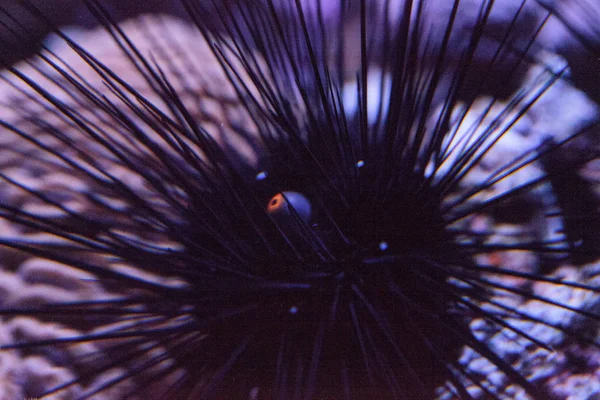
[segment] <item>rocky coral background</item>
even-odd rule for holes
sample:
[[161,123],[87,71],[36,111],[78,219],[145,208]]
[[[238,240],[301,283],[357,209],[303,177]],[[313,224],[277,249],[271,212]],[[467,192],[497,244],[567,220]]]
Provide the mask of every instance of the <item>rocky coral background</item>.
[[[42,12],[48,20],[44,21],[32,15],[20,0],[3,0],[0,15],[0,59],[10,64],[32,55],[40,49],[41,43],[51,31],[53,27],[75,26],[90,29],[98,25],[98,21],[90,14],[81,0],[34,0],[30,3]],[[106,0],[102,4],[111,14],[116,21],[122,21],[143,14],[166,14],[186,18],[186,14],[179,1],[143,0],[124,1],[114,0]],[[19,25],[27,26],[28,36],[16,37],[12,34],[12,30],[19,29]]]
[[[590,0],[541,2],[559,13],[561,17],[551,18],[541,34],[539,54],[559,66],[568,63],[577,89],[567,84],[557,84],[515,127],[480,168],[491,171],[509,156],[523,152],[523,146],[537,146],[548,136],[563,137],[598,118],[600,60],[593,50],[599,47],[600,6]],[[188,94],[190,109],[217,135],[223,122],[238,123],[244,118],[236,108],[236,98],[215,65],[205,61],[213,59],[196,30],[180,19],[148,17],[121,25],[143,51],[153,50],[154,57],[182,61],[173,79],[182,84],[178,89]],[[522,329],[551,344],[554,351],[543,350],[505,330],[499,331],[476,319],[471,328],[479,336],[485,338],[529,379],[544,386],[557,398],[588,399],[600,396],[600,354],[597,348],[577,341],[551,328],[515,321]],[[13,251],[1,250],[0,255],[0,306],[5,307],[34,305],[52,301],[109,299],[120,296],[119,289],[102,284],[92,276],[69,267]],[[108,364],[118,356],[104,351],[108,346],[99,343],[87,343],[61,348],[48,348],[29,352],[9,351],[0,353],[0,399],[14,400],[37,395],[61,382],[80,377],[101,359]],[[10,135],[0,137],[0,170],[7,176],[49,193],[54,191],[70,195],[56,200],[78,212],[94,212],[93,197],[99,195],[82,180],[48,168],[50,160],[34,148],[20,147],[16,154]],[[53,121],[59,126],[64,122],[40,103],[32,100],[32,91],[5,71],[0,86],[0,119],[26,129],[36,129],[23,115],[33,115]],[[0,343],[46,339],[76,335],[87,330],[85,322],[46,321],[41,318],[18,317],[5,319],[0,330]],[[121,53],[101,29],[73,33],[73,39],[91,51],[143,93],[152,94]],[[513,305],[549,321],[561,321],[575,331],[598,332],[598,328],[567,310],[548,306],[535,300],[525,301]],[[33,50],[49,29],[22,17],[32,33],[27,47],[7,33],[6,26],[0,28],[0,52],[5,61],[14,62]],[[460,362],[493,386],[503,388],[506,398],[527,398],[488,362],[475,354],[465,351]],[[42,2],[38,4],[55,25],[95,26],[95,21],[72,1]],[[0,198],[3,202],[62,221],[69,221],[69,216],[32,197],[27,191],[2,184],[0,188]],[[594,312],[600,311],[598,296],[578,290],[539,283],[535,285],[534,293]],[[469,222],[486,231],[493,225],[510,234],[544,237],[549,228],[536,226],[536,219],[520,224],[502,222],[490,215]],[[124,9],[117,1],[107,1],[108,8],[120,22],[142,12],[165,12],[181,16],[181,9],[168,2],[141,2]],[[583,266],[564,264],[552,272],[552,276],[595,285],[599,285],[600,263],[591,260]],[[523,252],[490,254],[489,263],[521,271],[536,271],[538,260]],[[21,237],[39,244],[62,245],[56,238],[0,221],[0,238]],[[85,75],[87,70],[96,90],[107,91],[101,82],[93,79],[93,72],[62,42],[55,40],[48,42],[67,64]],[[63,394],[65,399],[76,398],[86,391],[98,388],[123,372],[115,368],[92,380],[74,386]],[[600,164],[589,163],[581,173],[600,197]],[[493,15],[492,26],[506,26],[508,12],[521,2],[505,1]],[[114,400],[137,383],[132,378],[93,398]],[[599,132],[591,131],[582,147],[597,148]],[[201,61],[191,70],[181,48]],[[135,177],[113,165],[114,171],[135,186]],[[161,390],[154,387],[139,392],[141,397],[151,398]],[[524,25],[544,18],[532,9]],[[38,73],[28,65],[19,63],[18,68],[31,76]],[[467,28],[473,16],[465,11],[460,22]],[[518,179],[528,180],[538,172],[535,166]],[[439,395],[446,400],[454,396],[450,391],[441,389]],[[536,73],[529,69],[525,72],[524,86]],[[60,92],[65,101],[75,105],[78,100]],[[50,78],[37,75],[41,82],[51,86]],[[17,5],[9,2],[4,8],[16,11]],[[480,1],[470,0],[464,7],[473,6]],[[60,79],[55,72],[47,71],[50,77]],[[473,388],[473,396],[486,396]],[[478,110],[474,107],[472,119],[476,119]],[[44,63],[37,60],[35,65],[44,68]],[[51,136],[39,139],[52,142]]]
[[[158,62],[168,60],[170,68],[166,73],[193,117],[217,138],[233,124],[252,125],[244,120],[234,92],[229,86],[212,54],[195,28],[175,18],[146,16],[122,23],[121,27],[146,57],[151,53]],[[64,224],[77,224],[84,229],[86,224],[64,210],[99,216],[108,209],[98,203],[108,204],[115,209],[114,215],[104,215],[107,221],[117,224],[122,218],[123,205],[108,196],[85,175],[74,173],[48,152],[16,135],[0,135],[0,171],[5,177],[24,183],[22,188],[0,183],[0,201]],[[93,276],[59,263],[49,261],[16,251],[1,249],[0,254],[0,307],[27,307],[53,302],[115,299],[122,295],[124,288],[100,281]],[[14,400],[35,397],[59,384],[81,377],[92,368],[116,362],[121,355],[107,351],[114,343],[97,341],[76,345],[43,347],[25,352],[13,351],[0,352],[0,400]],[[102,154],[107,151],[72,127],[69,121],[41,102],[32,88],[4,70],[0,87],[0,120],[10,123],[31,134],[38,141],[83,162],[66,140],[74,142],[79,150],[104,162],[103,169],[120,179],[143,196],[151,197],[139,176]],[[89,321],[73,319],[66,315],[64,322],[32,317],[5,318],[1,325],[0,338],[2,343],[43,340],[97,333],[110,330],[110,325],[93,330],[98,324],[91,316]],[[71,37],[124,79],[141,94],[158,106],[163,104],[103,28],[70,31]],[[83,107],[81,98],[69,91],[66,79],[39,58],[18,64],[17,68],[72,107],[76,107],[88,123],[100,125],[107,138],[127,147],[131,145],[101,113]],[[76,246],[61,238],[9,223],[2,219],[0,223],[0,238],[24,240],[39,245],[72,252]],[[61,59],[60,64],[78,70],[79,77],[91,83],[89,89],[111,97],[102,79],[64,42],[53,40],[51,48]],[[96,399],[120,399],[134,387],[141,398],[158,398],[168,387],[169,378],[158,386],[135,385],[136,381],[149,379],[142,373],[92,397]],[[100,388],[108,382],[121,376],[123,368],[108,368],[106,372],[60,392],[58,399],[74,399]],[[170,285],[184,284],[175,279],[153,276],[126,265],[116,264],[101,254],[89,252],[80,253],[80,259]],[[64,134],[62,143],[37,124],[41,121],[50,123]],[[54,207],[30,193],[28,189],[46,193],[65,209]],[[151,369],[152,373],[171,366],[168,360]],[[159,243],[163,238],[139,236],[148,243]]]

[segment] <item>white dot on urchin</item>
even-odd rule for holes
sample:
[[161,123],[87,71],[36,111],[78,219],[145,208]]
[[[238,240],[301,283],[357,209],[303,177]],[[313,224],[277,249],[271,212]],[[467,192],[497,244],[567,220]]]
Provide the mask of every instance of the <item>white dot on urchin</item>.
[[260,181],[266,179],[268,175],[266,171],[261,171],[256,175],[255,179]]
[[379,243],[379,249],[382,251],[386,250],[389,246],[387,242],[383,241]]

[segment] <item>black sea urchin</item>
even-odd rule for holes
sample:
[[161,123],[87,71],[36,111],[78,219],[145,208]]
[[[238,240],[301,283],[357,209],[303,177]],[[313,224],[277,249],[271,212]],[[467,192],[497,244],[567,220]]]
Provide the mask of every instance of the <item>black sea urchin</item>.
[[[147,17],[116,25],[98,0],[86,2],[104,30],[90,35],[55,31],[59,40],[37,58],[3,73],[0,159],[3,266],[2,300],[4,361],[11,360],[5,391],[18,396],[61,396],[65,398],[374,399],[561,397],[571,376],[596,372],[598,317],[594,265],[574,267],[571,263],[595,259],[598,221],[596,105],[570,84],[568,64],[554,53],[546,28],[551,22],[574,29],[537,2],[449,1],[238,1],[182,1],[196,27],[165,17]],[[593,41],[578,36],[584,50],[594,54]],[[29,11],[43,22],[45,17],[29,6]],[[579,105],[573,113],[562,99]],[[26,29],[13,31],[18,39]]]

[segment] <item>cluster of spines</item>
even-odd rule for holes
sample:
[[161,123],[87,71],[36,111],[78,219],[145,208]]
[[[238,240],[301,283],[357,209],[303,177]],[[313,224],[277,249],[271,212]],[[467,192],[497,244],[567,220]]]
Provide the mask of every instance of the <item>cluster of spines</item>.
[[[579,252],[567,243],[528,242],[506,245],[481,243],[469,229],[455,227],[460,220],[487,211],[564,172],[554,171],[484,202],[478,203],[472,198],[522,168],[551,155],[576,136],[515,158],[478,186],[452,197],[464,178],[561,74],[554,76],[532,91],[520,92],[481,134],[471,131],[476,140],[454,143],[453,112],[459,103],[467,66],[473,57],[494,2],[483,3],[471,43],[459,58],[458,67],[445,67],[453,20],[458,16],[459,1],[455,3],[432,67],[415,61],[433,49],[424,40],[418,23],[424,2],[406,2],[399,22],[390,22],[388,6],[383,12],[362,1],[358,10],[360,61],[356,76],[357,111],[345,110],[342,93],[346,76],[343,52],[331,58],[330,45],[342,50],[350,41],[341,34],[330,41],[318,1],[313,9],[298,2],[280,10],[271,0],[253,10],[243,4],[207,7],[191,1],[184,2],[235,87],[241,103],[259,130],[257,137],[239,127],[237,134],[257,150],[261,165],[253,166],[235,159],[231,148],[222,149],[194,120],[160,67],[143,55],[94,0],[90,7],[170,111],[165,113],[68,37],[62,36],[103,79],[121,102],[117,104],[91,91],[70,72],[47,60],[74,88],[133,137],[158,164],[147,167],[142,158],[103,137],[72,109],[16,69],[11,69],[56,110],[150,184],[155,194],[173,208],[167,213],[154,215],[156,207],[114,176],[99,177],[67,157],[56,156],[86,178],[97,182],[113,195],[138,209],[135,214],[142,226],[159,231],[183,246],[184,252],[155,247],[96,225],[106,237],[92,237],[3,204],[1,214],[8,220],[63,237],[88,250],[105,253],[147,271],[181,276],[190,286],[168,287],[68,257],[54,249],[2,239],[2,244],[94,273],[103,281],[149,290],[154,294],[115,300],[4,310],[5,315],[99,314],[109,319],[136,321],[135,306],[141,306],[140,320],[125,329],[64,339],[8,345],[3,348],[26,348],[117,338],[128,339],[114,348],[127,352],[108,367],[140,362],[128,372],[97,389],[101,391],[170,357],[188,368],[188,375],[179,382],[184,395],[212,395],[227,384],[230,373],[261,390],[283,398],[290,392],[307,398],[323,389],[323,366],[331,367],[337,360],[322,360],[323,354],[342,356],[331,333],[355,351],[339,365],[347,369],[338,389],[350,398],[358,386],[352,379],[383,389],[392,397],[431,394],[429,383],[441,384],[447,378],[462,397],[469,398],[464,379],[494,397],[500,395],[457,363],[454,352],[467,345],[497,366],[508,378],[535,395],[537,388],[468,330],[468,321],[479,316],[544,348],[548,346],[506,321],[507,315],[548,325],[577,337],[569,328],[549,323],[493,299],[497,289],[572,311],[595,321],[596,315],[487,278],[482,273],[513,277],[595,291],[589,285],[474,263],[472,256],[499,250],[529,250],[539,254]],[[308,194],[320,220],[307,223],[292,211],[293,229],[271,217],[265,209],[270,197],[292,189]],[[406,360],[392,323],[410,325],[420,349],[431,356],[443,375],[436,380],[412,360]],[[369,119],[369,74],[377,59],[383,65],[380,84],[391,86],[389,103],[381,90],[374,124]],[[431,236],[417,226],[418,237],[409,241],[418,219],[397,216],[402,212],[421,215],[431,209]],[[163,140],[168,150],[158,146],[123,111],[132,112]],[[228,332],[240,323],[252,323],[255,316],[261,325],[246,335]],[[2,126],[50,153],[19,127],[3,122]],[[393,307],[368,296],[369,289],[386,289],[381,298],[398,300]],[[383,18],[383,39],[372,44],[368,32]],[[66,212],[73,213],[44,194],[31,189],[30,194]],[[266,333],[281,336],[277,349],[267,348],[269,338],[257,337]],[[156,342],[167,349],[156,358],[144,359]],[[200,15],[216,14],[220,22],[210,29]],[[459,152],[449,169],[437,174],[453,152]],[[451,75],[449,90],[439,89],[446,72]],[[441,345],[442,332],[448,333],[452,350]],[[97,225],[93,217],[73,214],[74,218]],[[491,304],[503,310],[495,315],[481,305]],[[382,220],[389,213],[400,231]],[[360,231],[378,235],[371,244]],[[468,97],[461,122],[475,99]],[[515,68],[525,60],[526,51],[517,57]],[[11,185],[22,186],[6,175],[1,176]],[[401,279],[413,279],[418,292]],[[343,306],[348,310],[343,319],[336,315]],[[415,268],[403,275],[393,268]],[[168,189],[170,185],[181,189],[183,196]],[[289,314],[284,322],[268,319]],[[395,56],[388,59],[384,51],[393,49]],[[251,366],[264,360],[264,370]],[[265,179],[247,180],[264,172]],[[195,350],[190,361],[186,345]],[[192,150],[202,150],[205,161]],[[383,54],[372,54],[379,45]],[[430,116],[437,116],[432,130]]]

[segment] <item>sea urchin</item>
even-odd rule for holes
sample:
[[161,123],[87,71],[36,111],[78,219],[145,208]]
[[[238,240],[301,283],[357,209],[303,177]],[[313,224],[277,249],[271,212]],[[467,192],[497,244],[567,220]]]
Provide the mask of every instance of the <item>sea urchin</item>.
[[[14,274],[31,285],[50,282],[65,289],[24,294],[5,284],[1,310],[8,330],[4,353],[38,359],[67,371],[59,381],[24,383],[14,391],[26,396],[194,398],[307,399],[311,398],[418,399],[442,396],[499,398],[521,394],[540,399],[556,395],[514,355],[501,349],[498,333],[519,352],[551,351],[569,341],[595,348],[598,316],[591,307],[599,287],[576,267],[567,280],[560,266],[599,255],[593,233],[599,217],[593,182],[581,178],[590,207],[573,207],[563,176],[576,176],[598,158],[595,115],[564,133],[535,130],[536,108],[559,84],[581,95],[569,82],[569,65],[549,52],[541,34],[554,14],[536,2],[452,1],[252,1],[182,1],[194,25],[155,15],[116,25],[98,0],[86,3],[103,28],[90,39],[57,30],[54,47],[2,75],[5,107],[0,115],[0,212],[6,281],[15,286]],[[49,22],[29,4],[28,10],[42,21]],[[552,290],[569,290],[567,297],[556,296]],[[539,336],[541,327],[556,335]]]

